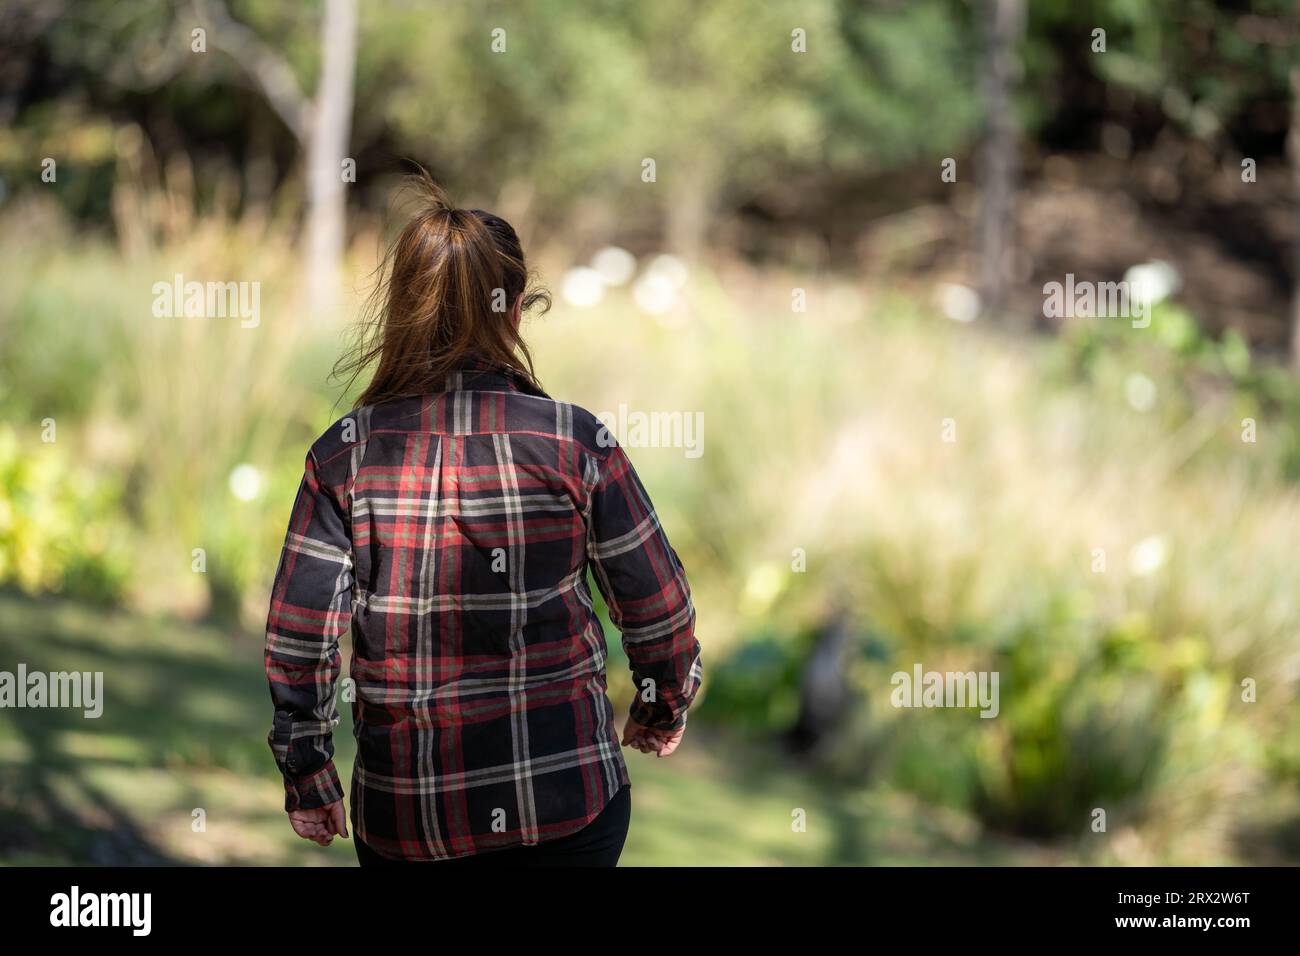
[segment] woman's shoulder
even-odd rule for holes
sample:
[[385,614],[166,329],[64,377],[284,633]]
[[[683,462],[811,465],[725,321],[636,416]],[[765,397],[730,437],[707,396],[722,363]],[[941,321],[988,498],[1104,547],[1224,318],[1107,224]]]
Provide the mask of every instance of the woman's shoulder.
[[518,414],[507,416],[507,430],[519,430],[552,437],[556,440],[571,442],[599,460],[609,455],[617,443],[602,417],[575,403],[563,401],[546,395],[541,396],[514,393]]
[[354,408],[331,423],[310,445],[310,453],[320,468],[327,469],[340,461],[344,462],[343,471],[347,470],[346,464],[352,454],[363,449],[375,431],[391,431],[418,426],[423,399],[415,398],[402,398]]

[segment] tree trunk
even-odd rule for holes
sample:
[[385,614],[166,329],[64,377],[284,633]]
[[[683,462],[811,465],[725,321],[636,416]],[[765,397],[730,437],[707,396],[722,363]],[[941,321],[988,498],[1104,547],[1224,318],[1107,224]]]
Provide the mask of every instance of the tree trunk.
[[984,0],[985,51],[983,77],[987,112],[985,137],[982,149],[980,182],[982,199],[979,223],[979,288],[983,314],[999,319],[1004,316],[1011,284],[1014,280],[1014,225],[1013,206],[1019,171],[1018,148],[1018,128],[1012,102],[1012,92],[1020,76],[1019,45],[1023,37],[1025,22],[1024,0]]
[[1290,86],[1292,99],[1290,125],[1287,142],[1292,178],[1293,206],[1292,217],[1295,229],[1292,250],[1292,291],[1290,332],[1292,366],[1300,370],[1300,66],[1293,66],[1290,71]]
[[337,306],[339,277],[345,241],[346,194],[342,173],[342,163],[348,147],[353,103],[356,48],[356,0],[326,0],[322,25],[322,70],[316,95],[307,153],[307,281],[310,316],[317,318],[330,314]]
[[707,166],[679,172],[675,170],[669,188],[665,227],[668,250],[691,264],[698,262],[702,255],[716,203],[717,174]]

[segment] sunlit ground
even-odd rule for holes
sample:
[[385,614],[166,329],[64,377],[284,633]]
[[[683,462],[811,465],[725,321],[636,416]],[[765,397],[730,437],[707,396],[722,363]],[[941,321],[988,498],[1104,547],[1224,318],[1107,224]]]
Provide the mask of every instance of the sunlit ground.
[[[324,851],[293,836],[280,807],[282,790],[264,741],[270,712],[262,676],[259,644],[247,635],[230,637],[214,629],[141,619],[69,603],[0,596],[0,648],[5,660],[26,660],[29,670],[96,669],[106,670],[105,711],[94,725],[69,710],[5,710],[0,717],[0,861],[8,865],[72,863],[351,865],[356,862],[345,840]],[[1020,862],[1057,862],[1057,855],[1006,842],[980,840],[975,824],[959,815],[928,810],[910,798],[869,789],[855,793],[825,783],[783,761],[694,725],[683,749],[666,761],[628,753],[634,788],[634,817],[623,865],[778,865]],[[351,771],[350,719],[337,732],[340,772]],[[800,833],[791,825],[795,809],[806,811],[807,828]],[[195,832],[195,810],[201,810],[204,829]]]

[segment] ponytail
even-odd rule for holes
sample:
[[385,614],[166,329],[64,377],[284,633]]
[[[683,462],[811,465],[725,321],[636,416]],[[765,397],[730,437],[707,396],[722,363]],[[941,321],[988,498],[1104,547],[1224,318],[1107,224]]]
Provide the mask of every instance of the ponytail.
[[457,208],[446,193],[423,169],[411,181],[419,206],[385,255],[379,269],[379,281],[367,304],[355,343],[334,368],[335,376],[348,378],[348,389],[365,370],[374,365],[374,376],[355,402],[356,407],[442,390],[450,374],[473,362],[485,362],[514,370],[529,385],[540,390],[529,349],[510,313],[522,295],[521,311],[550,306],[550,295],[543,289],[530,287],[522,249],[514,229],[502,218],[483,211]]

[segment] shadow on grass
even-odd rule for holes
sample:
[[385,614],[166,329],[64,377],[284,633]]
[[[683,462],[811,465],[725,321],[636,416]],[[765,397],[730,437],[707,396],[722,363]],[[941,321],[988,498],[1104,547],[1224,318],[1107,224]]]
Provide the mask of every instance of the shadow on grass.
[[[252,728],[268,722],[270,708],[257,650],[247,635],[225,635],[161,621],[139,620],[115,611],[90,608],[69,602],[0,593],[0,669],[15,672],[21,662],[30,671],[86,671],[103,673],[103,714],[87,719],[81,709],[16,709],[0,713],[0,766],[6,767],[0,787],[0,859],[116,865],[169,865],[184,862],[159,844],[147,831],[129,793],[111,792],[103,784],[104,770],[144,771],[205,764],[265,776],[270,753]],[[140,788],[147,787],[149,778],[141,773]]]
[[1235,834],[1237,850],[1245,861],[1251,864],[1293,866],[1300,860],[1300,783],[1293,782],[1288,792],[1273,795],[1258,807],[1257,818],[1247,825],[1239,828]]
[[[354,865],[350,840],[324,850],[296,839],[282,818],[279,780],[265,740],[272,713],[261,661],[261,642],[256,636],[90,608],[73,602],[0,593],[0,670],[100,671],[105,675],[103,717],[87,720],[79,709],[0,710],[0,862],[118,865],[216,863]],[[860,865],[937,862],[975,863],[1003,859],[1007,855],[972,832],[904,797],[872,788],[867,781],[832,781],[795,762],[773,745],[732,734],[696,721],[681,752],[662,762],[630,751],[626,756],[634,781],[634,826],[624,858],[627,865]],[[335,736],[339,774],[349,775],[354,748],[349,710],[344,707]],[[197,807],[205,808],[207,830],[191,833],[190,816]],[[807,832],[791,826],[800,809],[807,814]]]

